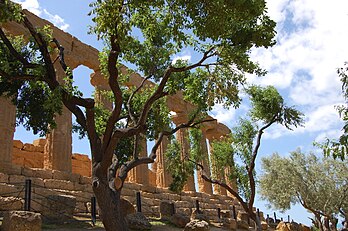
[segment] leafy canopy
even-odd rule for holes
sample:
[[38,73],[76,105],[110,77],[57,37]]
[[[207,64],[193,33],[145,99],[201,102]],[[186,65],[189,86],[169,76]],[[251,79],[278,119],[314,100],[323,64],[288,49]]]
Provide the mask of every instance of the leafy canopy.
[[297,150],[291,153],[289,157],[282,157],[277,154],[262,159],[262,165],[263,173],[260,177],[260,193],[263,199],[267,200],[275,209],[285,210],[290,209],[291,205],[298,203],[311,212],[324,216],[331,217],[331,215],[338,215],[341,210],[348,211],[345,202],[348,195],[348,166],[346,162],[337,161],[330,157],[326,158],[318,158],[314,153],[304,154],[301,150]]

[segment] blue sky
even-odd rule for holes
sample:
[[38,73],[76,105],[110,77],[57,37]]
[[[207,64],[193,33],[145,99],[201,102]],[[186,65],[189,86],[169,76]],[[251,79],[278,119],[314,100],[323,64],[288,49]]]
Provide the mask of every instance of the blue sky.
[[[339,136],[342,125],[334,106],[344,103],[341,94],[341,85],[335,69],[343,66],[344,62],[348,60],[348,48],[346,44],[348,40],[348,2],[341,0],[324,1],[302,0],[272,0],[267,2],[269,15],[277,22],[277,45],[270,49],[260,49],[251,51],[251,56],[264,68],[269,72],[264,78],[258,78],[248,75],[249,82],[264,85],[274,85],[285,98],[288,105],[294,105],[304,113],[306,122],[304,127],[290,131],[278,126],[271,127],[266,133],[260,151],[257,169],[260,173],[260,158],[275,152],[285,155],[299,147],[306,151],[314,150],[312,146],[313,141],[322,141],[327,137],[334,138]],[[23,3],[23,7],[27,8],[36,14],[51,21],[57,26],[77,37],[82,41],[101,50],[102,44],[96,40],[94,36],[86,34],[91,20],[87,15],[89,11],[88,1],[78,0],[63,0],[59,1],[49,0],[17,0]],[[227,111],[218,106],[210,113],[217,119],[230,127],[234,126],[236,119],[248,109],[244,106],[236,111],[232,109]],[[91,71],[82,67],[75,70],[75,80],[88,95],[93,90],[89,85],[89,75]],[[306,224],[310,224],[307,213],[301,207],[297,206],[282,215],[285,219],[288,214],[295,220]],[[73,152],[89,154],[89,147],[86,141],[78,141],[75,135],[73,143]],[[14,138],[29,142],[36,138],[18,127]],[[195,59],[195,54],[188,50],[184,50],[177,58]],[[255,205],[266,213],[273,214],[273,210],[265,209],[265,202],[259,201]]]

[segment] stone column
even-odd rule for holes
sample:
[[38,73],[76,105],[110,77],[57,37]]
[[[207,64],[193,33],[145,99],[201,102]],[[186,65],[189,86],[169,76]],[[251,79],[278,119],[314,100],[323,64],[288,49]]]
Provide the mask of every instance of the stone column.
[[[220,139],[224,136],[230,133],[230,130],[224,125],[219,123],[215,123],[215,124],[206,130],[206,135],[209,141],[210,152],[211,154],[213,150],[212,143],[215,141]],[[212,172],[214,176],[214,178],[223,182],[226,182],[225,175],[225,170],[215,164],[214,159],[215,158],[211,158],[212,166]],[[214,194],[223,195],[227,195],[227,193],[226,189],[216,184],[213,185],[214,190]]]
[[172,178],[169,172],[166,168],[165,157],[165,152],[166,152],[169,141],[167,137],[164,137],[156,152],[156,161],[154,166],[156,166],[156,183],[157,187],[168,188],[172,181]]
[[[55,120],[57,126],[47,135],[46,140],[46,144],[44,150],[44,168],[47,169],[57,170],[67,172],[72,172],[72,162],[71,158],[72,152],[72,115],[70,111],[63,105],[62,111],[62,115],[56,115]],[[59,82],[62,82],[65,74],[61,66],[55,65],[56,72]]]
[[11,167],[12,158],[13,140],[15,129],[15,125],[16,107],[11,103],[10,99],[4,97],[0,97],[0,172],[5,170]]
[[109,85],[108,84],[107,79],[103,76],[99,70],[96,71],[90,75],[91,80],[91,84],[95,87],[95,91],[94,98],[97,106],[103,105],[104,108],[109,110],[112,111],[113,107],[113,102],[110,101],[103,93],[103,91],[109,91],[110,89]]
[[[142,164],[130,170],[128,174],[129,180],[131,182],[132,182],[145,185],[149,185],[149,170],[147,165],[146,164]],[[147,147],[146,138],[143,136],[141,136],[140,141],[140,148],[138,157],[147,157]]]
[[[202,154],[202,159],[201,163],[204,169],[205,174],[209,177],[211,176],[210,170],[210,166],[209,155],[206,141],[206,137],[204,133],[202,132],[201,148]],[[199,191],[200,192],[206,193],[211,195],[213,194],[212,185],[211,183],[204,180],[201,176],[201,170],[199,170],[197,174],[197,179],[198,183]]]
[[[190,156],[190,150],[188,136],[188,128],[183,128],[176,132],[176,139],[177,139],[181,146],[181,156],[183,160]],[[183,189],[185,191],[196,191],[195,186],[194,178],[194,174],[192,171],[192,176],[189,176],[185,185]],[[177,114],[177,115],[173,117],[173,121],[177,126],[183,123],[187,122],[187,116],[183,114]]]
[[[229,177],[234,170],[234,165],[233,167],[229,167],[225,169],[225,176],[227,184],[234,189],[237,193],[237,180],[235,179],[230,179]],[[231,197],[234,197],[231,193],[227,191],[227,195]]]

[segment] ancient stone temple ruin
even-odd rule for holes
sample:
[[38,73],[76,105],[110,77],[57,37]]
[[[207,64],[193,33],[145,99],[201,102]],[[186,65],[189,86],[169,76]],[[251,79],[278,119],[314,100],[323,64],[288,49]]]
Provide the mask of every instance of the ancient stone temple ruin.
[[[88,203],[93,194],[91,186],[91,162],[88,156],[80,154],[72,154],[72,114],[65,108],[62,114],[56,117],[57,127],[44,139],[35,140],[32,144],[24,144],[20,141],[13,140],[15,129],[15,118],[16,108],[7,99],[2,97],[0,103],[0,192],[5,193],[11,197],[18,188],[17,184],[29,178],[37,187],[32,189],[40,195],[51,195],[64,193],[68,195],[77,196],[76,211],[88,210]],[[213,186],[199,177],[195,179],[196,174],[190,177],[181,194],[176,194],[168,190],[172,178],[166,169],[165,152],[169,141],[164,139],[157,151],[156,161],[149,169],[147,165],[139,166],[131,171],[123,190],[123,196],[133,203],[135,202],[135,192],[139,191],[142,195],[143,211],[146,215],[159,216],[159,205],[161,201],[169,201],[175,203],[176,210],[190,215],[198,199],[200,207],[206,211],[212,219],[218,216],[217,209],[228,210],[234,205],[239,209],[238,203],[227,194],[226,190],[217,186]],[[25,11],[30,21],[37,26],[42,26],[49,24],[53,30],[53,35],[65,49],[65,61],[72,70],[82,65],[94,70],[90,77],[90,83],[96,88],[95,99],[97,103],[101,103],[107,108],[111,109],[113,104],[97,92],[109,89],[106,79],[101,75],[99,68],[98,50],[83,43],[71,35],[60,30],[47,21]],[[213,141],[221,138],[230,133],[228,128],[215,120],[204,124],[202,128],[203,138],[201,143],[205,157],[202,164],[208,173],[214,172],[220,179],[224,179],[224,173],[213,163],[209,163],[209,145]],[[184,101],[182,95],[177,94],[168,97],[167,103],[170,110],[176,113],[171,120],[176,124],[182,123],[192,109],[192,105]],[[182,147],[182,155],[188,152],[189,146],[187,129],[181,129],[176,136]],[[7,23],[4,28],[13,35],[27,34],[23,27],[15,23]],[[13,207],[1,206],[2,201],[11,200],[0,196],[0,210],[6,210],[19,208],[23,207],[23,201],[19,200],[10,205]],[[141,83],[143,77],[133,72],[127,84],[137,86]],[[57,74],[62,80],[64,73],[61,67],[56,65]],[[143,140],[143,147],[141,155],[147,156],[146,140]],[[40,211],[40,203],[33,200],[32,206],[35,210]],[[127,74],[127,68],[122,66],[121,71]],[[225,169],[226,173],[232,169]]]

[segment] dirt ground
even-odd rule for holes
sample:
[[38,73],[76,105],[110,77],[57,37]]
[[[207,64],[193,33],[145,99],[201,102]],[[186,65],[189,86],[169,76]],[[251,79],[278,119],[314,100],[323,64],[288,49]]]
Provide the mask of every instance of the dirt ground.
[[[57,228],[41,229],[44,231],[105,231],[105,229],[101,228],[96,228],[91,227],[87,228]],[[160,224],[162,225],[153,225],[151,229],[151,231],[181,231],[184,229],[182,228],[178,228],[168,224],[164,225]],[[211,231],[220,231],[224,229],[220,228],[219,228],[213,225],[211,225],[210,228]]]

